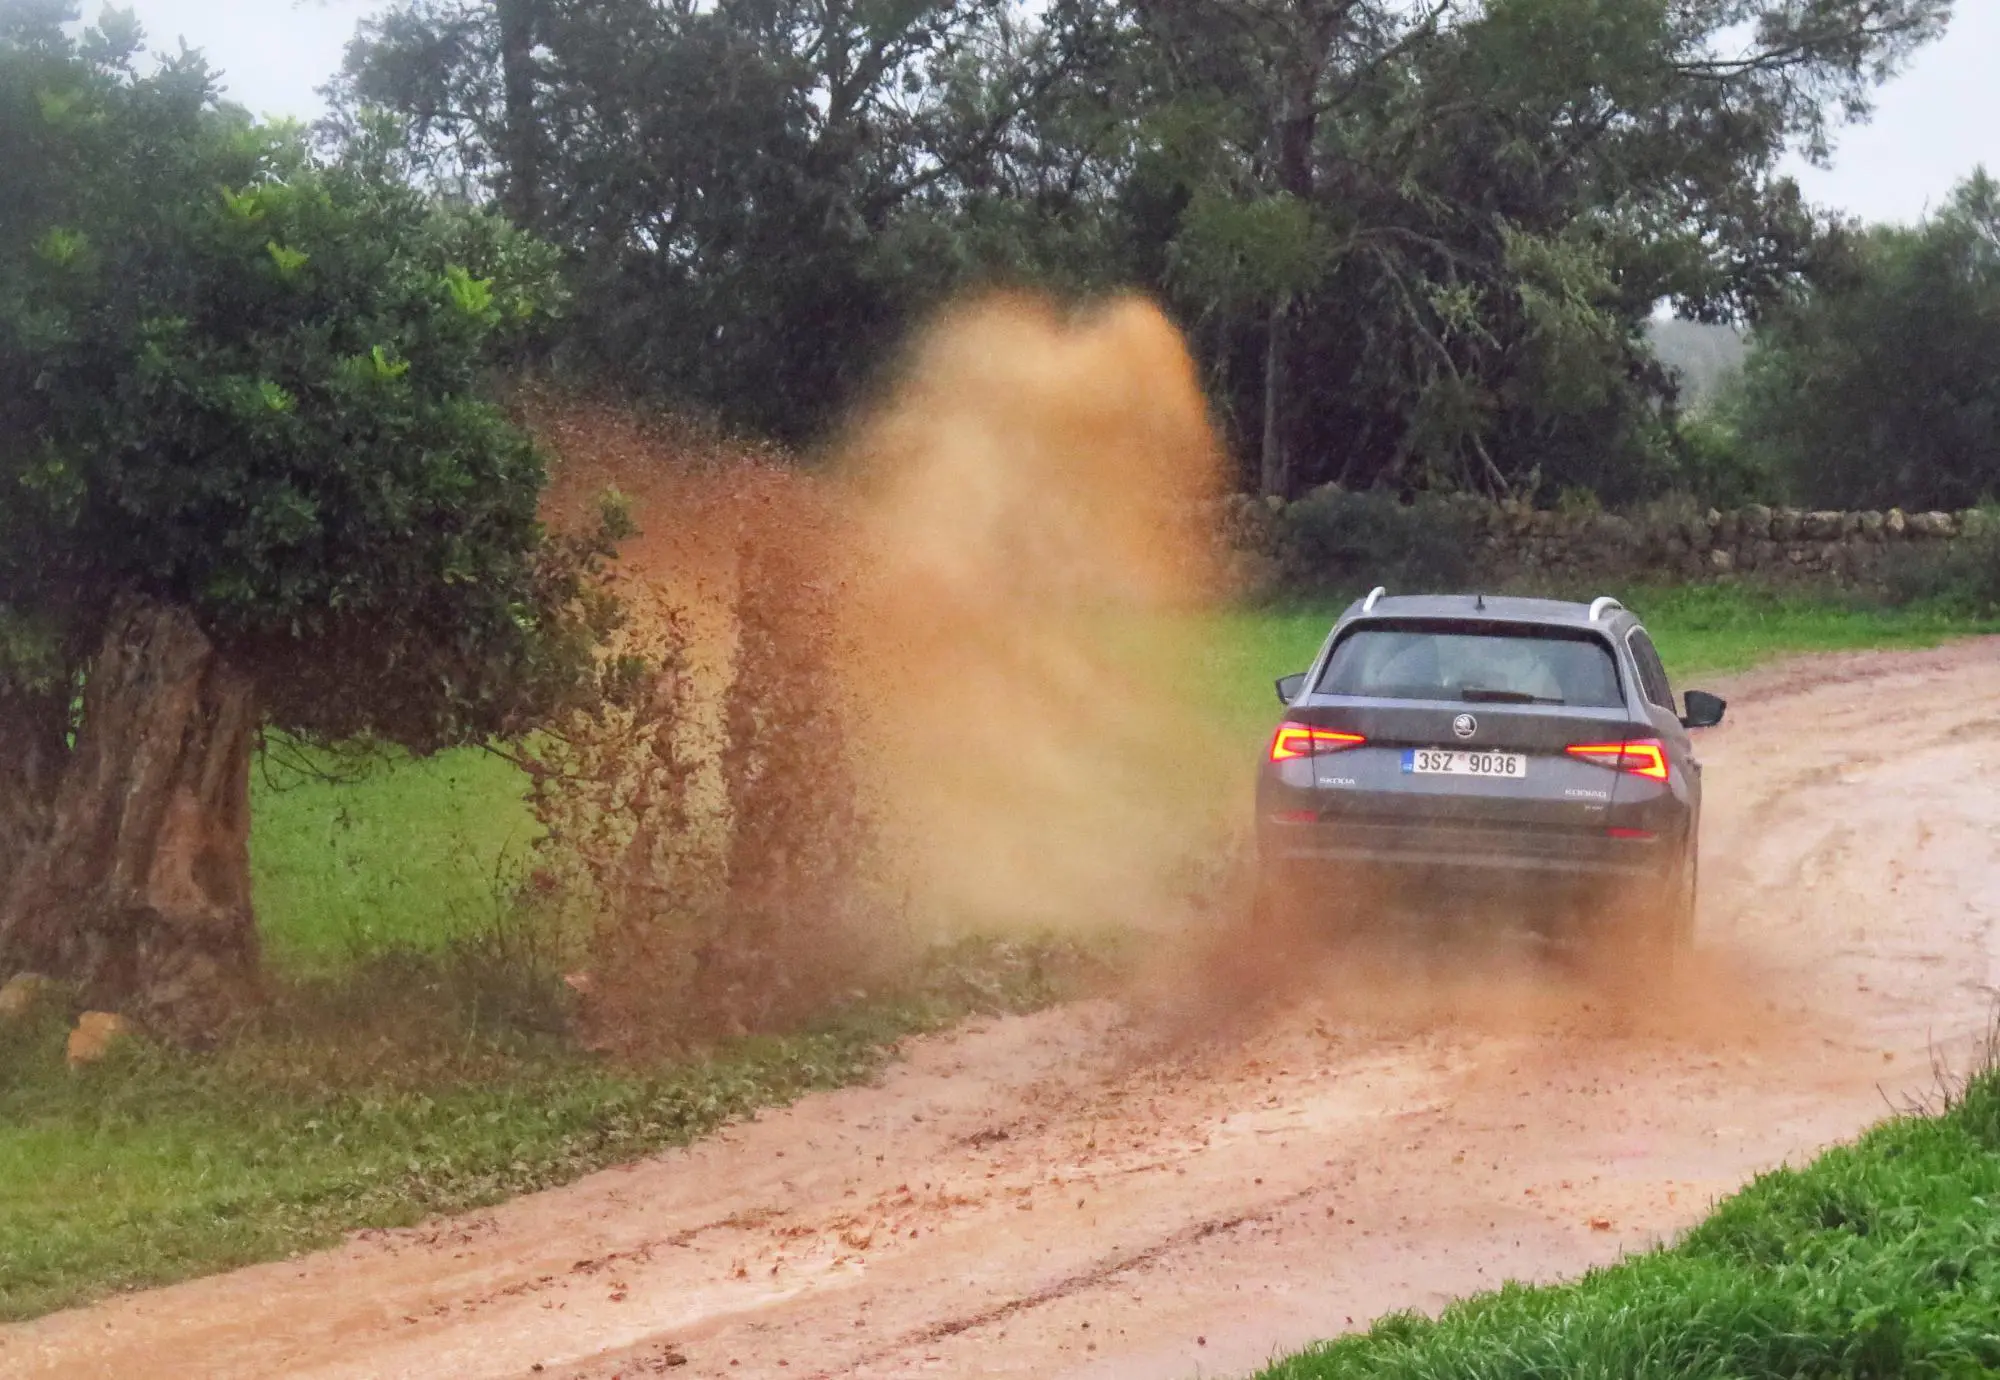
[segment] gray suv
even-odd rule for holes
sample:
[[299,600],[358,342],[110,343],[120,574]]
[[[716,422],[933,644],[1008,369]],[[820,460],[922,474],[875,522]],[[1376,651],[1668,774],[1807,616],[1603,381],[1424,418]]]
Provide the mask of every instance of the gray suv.
[[1609,912],[1632,920],[1641,938],[1675,950],[1692,940],[1702,776],[1689,733],[1721,722],[1724,701],[1690,690],[1680,711],[1656,648],[1636,618],[1610,597],[1589,604],[1473,595],[1388,597],[1378,588],[1340,616],[1309,671],[1276,682],[1285,711],[1265,753],[1256,794],[1260,903],[1329,910],[1358,880],[1387,881],[1400,889],[1509,890],[1547,912],[1578,893],[1615,892]]

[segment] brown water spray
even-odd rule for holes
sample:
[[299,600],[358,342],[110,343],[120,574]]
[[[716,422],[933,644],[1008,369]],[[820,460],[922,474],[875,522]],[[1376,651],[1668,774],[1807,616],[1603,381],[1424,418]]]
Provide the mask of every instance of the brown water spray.
[[1219,804],[1247,774],[1202,705],[1200,611],[1215,583],[1198,510],[1219,486],[1222,460],[1191,361],[1178,333],[1151,304],[1124,298],[1069,315],[1039,299],[998,296],[948,312],[916,341],[890,399],[860,421],[842,451],[838,473],[852,488],[855,536],[846,639],[868,797],[918,914],[943,927],[1081,927],[1171,920],[1215,841]]
[[615,578],[629,617],[615,650],[673,670],[637,714],[609,708],[576,728],[582,769],[545,792],[548,818],[591,848],[583,910],[597,910],[601,1003],[619,967],[621,1026],[650,1003],[710,1026],[716,999],[753,1024],[836,980],[863,950],[966,933],[1169,924],[1185,915],[1228,823],[1243,816],[1247,764],[1204,707],[1202,613],[1214,583],[1200,507],[1217,492],[1222,457],[1180,335],[1152,305],[1121,299],[1070,314],[1038,299],[1004,295],[961,304],[914,340],[882,401],[858,416],[820,474],[680,428],[650,426],[617,409],[547,402],[529,420],[559,459],[550,516],[570,521],[607,487],[629,496],[642,534],[623,550]]
[[[1300,992],[1374,1018],[1535,1020],[1611,998],[1630,985],[1585,969],[1551,985],[1549,966],[1485,944],[1476,924],[1435,954],[1390,935],[1333,953],[1313,931],[1284,933],[1251,912],[1240,869],[1254,749],[1213,700],[1216,571],[1202,510],[1221,485],[1223,461],[1184,341],[1154,306],[1127,298],[1068,312],[1037,298],[997,295],[958,305],[914,340],[880,403],[860,414],[819,472],[680,428],[650,429],[616,408],[547,407],[533,420],[561,460],[549,506],[558,520],[610,485],[630,495],[643,535],[622,552],[617,579],[631,616],[619,648],[676,668],[647,715],[608,714],[591,731],[579,802],[601,897],[618,897],[598,959],[626,989],[614,1024],[659,1013],[702,1029],[781,1021],[836,989],[868,951],[966,934],[1138,926],[1170,934],[1136,995],[1168,1028],[1213,1034],[1281,1010]],[[1322,918],[1367,920],[1394,899],[1349,891],[1313,898]],[[1641,1006],[1656,1007],[1666,992],[1647,982]]]

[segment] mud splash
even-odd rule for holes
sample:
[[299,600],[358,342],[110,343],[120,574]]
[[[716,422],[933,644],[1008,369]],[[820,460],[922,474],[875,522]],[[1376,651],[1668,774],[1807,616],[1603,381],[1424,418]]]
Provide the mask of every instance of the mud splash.
[[[1200,890],[1248,788],[1241,745],[1219,726],[1206,697],[1204,612],[1216,585],[1198,509],[1221,485],[1222,454],[1181,336],[1151,304],[1123,298],[1071,313],[1036,298],[1008,295],[962,303],[915,338],[879,403],[861,413],[815,469],[673,426],[649,426],[614,408],[561,404],[534,413],[534,427],[561,459],[549,506],[555,521],[574,521],[608,487],[627,496],[642,532],[621,554],[616,585],[642,651],[651,625],[687,629],[703,690],[688,750],[720,759],[742,651],[745,552],[813,550],[790,562],[802,602],[820,606],[835,626],[820,630],[852,738],[851,763],[877,843],[868,867],[877,898],[916,922],[920,942],[966,933],[1173,924]],[[724,811],[713,770],[703,771],[703,800]],[[779,771],[811,769],[807,752]]]
[[1239,801],[1245,783],[1241,753],[1204,705],[1200,613],[1212,600],[1215,579],[1197,513],[1221,482],[1221,457],[1190,358],[1177,332],[1152,305],[1121,299],[1072,316],[1031,298],[983,299],[948,314],[917,340],[889,401],[861,420],[843,448],[837,474],[851,489],[857,543],[849,608],[850,680],[866,743],[865,769],[890,848],[915,909],[947,927],[1084,929],[1100,925],[1157,926],[1180,918],[1225,825],[1220,803]]
[[[1254,743],[1214,698],[1219,575],[1198,512],[1222,484],[1224,461],[1184,341],[1154,306],[1126,298],[1070,313],[1037,298],[980,298],[946,313],[913,341],[888,387],[813,468],[688,432],[648,430],[613,409],[570,409],[542,428],[567,458],[556,494],[571,510],[609,484],[632,497],[644,535],[623,554],[620,589],[639,623],[670,616],[695,634],[694,663],[706,687],[685,732],[719,764],[741,710],[747,552],[779,553],[805,626],[786,629],[766,598],[754,638],[766,676],[784,673],[784,638],[806,639],[832,673],[793,699],[832,696],[872,847],[863,865],[865,943],[894,950],[977,932],[1140,930],[1151,933],[1129,1008],[1165,1047],[1239,1038],[1308,1007],[1381,1027],[1580,1028],[1619,1035],[1752,1037],[1752,981],[1710,957],[1672,981],[1634,971],[1615,949],[1565,958],[1523,947],[1447,905],[1424,933],[1398,927],[1396,898],[1351,894],[1319,900],[1346,935],[1278,931],[1252,915],[1244,844]],[[763,795],[780,814],[816,789],[814,743],[788,752],[781,724]],[[756,821],[774,854],[811,822]],[[700,777],[711,814],[728,810],[719,765]]]

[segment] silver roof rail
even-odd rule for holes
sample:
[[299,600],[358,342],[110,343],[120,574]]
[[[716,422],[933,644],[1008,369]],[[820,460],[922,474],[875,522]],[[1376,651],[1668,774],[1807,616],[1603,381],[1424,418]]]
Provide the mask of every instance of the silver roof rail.
[[1623,611],[1625,607],[1616,599],[1609,596],[1601,596],[1592,602],[1589,612],[1589,621],[1593,623],[1600,621],[1604,614],[1608,611],[1614,610]]
[[1361,608],[1364,613],[1371,612],[1377,603],[1386,593],[1386,588],[1377,585],[1367,596]]

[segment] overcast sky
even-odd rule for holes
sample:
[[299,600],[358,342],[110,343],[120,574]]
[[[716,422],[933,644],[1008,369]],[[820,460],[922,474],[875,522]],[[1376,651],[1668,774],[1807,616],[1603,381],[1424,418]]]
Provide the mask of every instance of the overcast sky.
[[[1958,0],[1956,20],[1946,39],[1921,53],[1909,71],[1881,92],[1874,122],[1844,131],[1831,169],[1800,168],[1800,178],[1812,200],[1868,220],[1914,220],[1940,201],[1953,184],[1979,164],[2000,175],[2000,0]],[[261,114],[313,117],[323,108],[315,91],[334,71],[357,20],[381,7],[381,0],[124,0],[137,12],[154,48],[171,50],[179,39],[205,51],[213,65],[222,69],[230,97]],[[83,0],[86,16],[95,17],[98,0]]]

